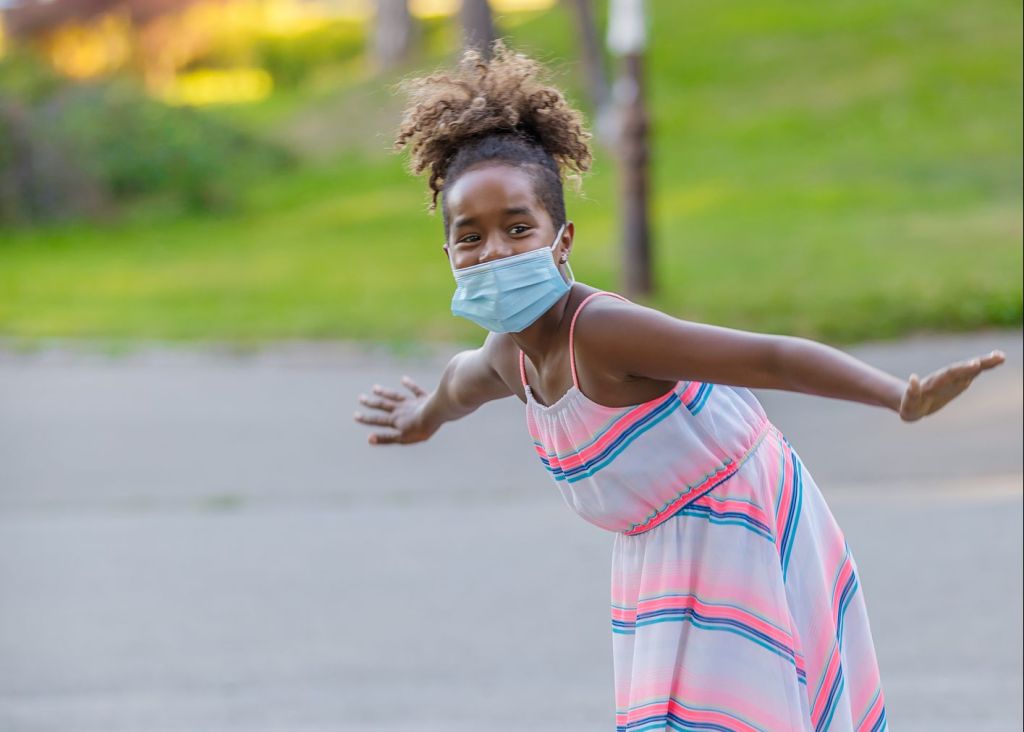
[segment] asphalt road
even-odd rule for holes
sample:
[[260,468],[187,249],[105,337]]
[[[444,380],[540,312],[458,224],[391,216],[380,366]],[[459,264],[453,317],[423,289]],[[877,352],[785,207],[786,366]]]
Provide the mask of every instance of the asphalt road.
[[[406,360],[349,346],[295,344],[247,355],[158,347],[115,357],[60,345],[27,354],[0,347],[0,730],[14,732],[422,730],[528,730],[569,732],[614,729],[607,576],[613,537],[572,515],[531,453],[518,400],[490,404],[420,446],[371,448],[351,415],[359,392],[407,373],[431,386],[450,351]],[[849,350],[884,369],[904,376],[999,347],[1009,361],[932,419],[909,425],[881,409],[776,392],[758,395],[821,486],[858,559],[894,732],[1017,731],[1022,725],[1022,343],[1019,331],[865,345]]]

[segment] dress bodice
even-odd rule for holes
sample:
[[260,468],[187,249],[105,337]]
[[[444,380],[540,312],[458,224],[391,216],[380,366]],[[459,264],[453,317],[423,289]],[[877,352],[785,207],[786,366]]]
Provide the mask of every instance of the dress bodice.
[[612,531],[634,534],[648,530],[730,477],[765,436],[771,424],[760,404],[749,389],[695,381],[679,381],[663,395],[634,406],[610,407],[593,402],[579,388],[573,349],[573,336],[577,315],[590,300],[603,294],[626,300],[613,292],[596,292],[581,301],[570,323],[569,345],[572,386],[561,398],[547,407],[536,401],[527,380],[523,351],[519,351],[520,372],[526,395],[527,425],[538,457],[555,482],[567,504],[585,520]]

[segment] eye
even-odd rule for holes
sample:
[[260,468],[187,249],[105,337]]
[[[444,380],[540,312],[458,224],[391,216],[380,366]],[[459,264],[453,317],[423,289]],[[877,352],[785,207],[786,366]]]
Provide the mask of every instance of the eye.
[[527,230],[531,227],[524,225],[519,224],[521,225],[514,225],[510,228],[512,229],[516,229],[520,228],[526,230]]

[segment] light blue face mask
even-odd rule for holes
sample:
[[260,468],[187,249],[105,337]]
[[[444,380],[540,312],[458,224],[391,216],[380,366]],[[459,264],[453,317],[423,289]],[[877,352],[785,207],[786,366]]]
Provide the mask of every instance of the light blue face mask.
[[552,251],[557,247],[565,226],[563,222],[552,245],[459,269],[452,269],[457,284],[451,306],[452,314],[469,319],[487,330],[498,333],[519,332],[531,325],[569,290],[574,278],[571,268],[566,264],[572,281],[566,282],[554,262]]

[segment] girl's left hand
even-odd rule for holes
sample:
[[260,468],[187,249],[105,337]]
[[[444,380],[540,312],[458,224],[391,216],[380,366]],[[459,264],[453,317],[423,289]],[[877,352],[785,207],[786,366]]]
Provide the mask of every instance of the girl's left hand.
[[966,389],[978,374],[1001,364],[1005,361],[1005,355],[1000,351],[996,350],[987,355],[955,363],[934,372],[921,379],[915,374],[911,374],[908,385],[902,397],[899,413],[902,420],[910,422],[933,413],[942,407]]

